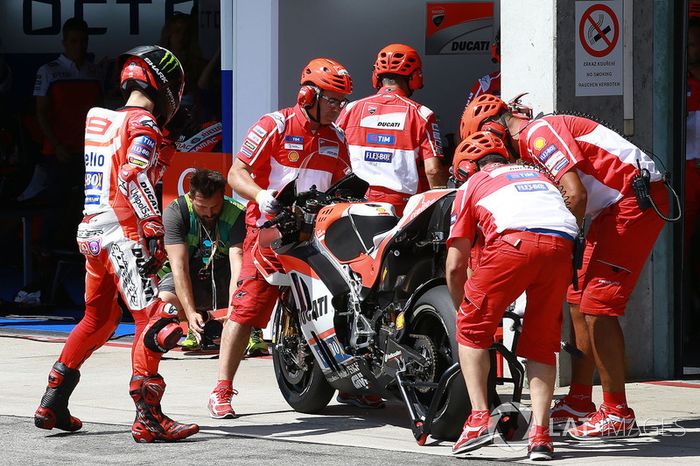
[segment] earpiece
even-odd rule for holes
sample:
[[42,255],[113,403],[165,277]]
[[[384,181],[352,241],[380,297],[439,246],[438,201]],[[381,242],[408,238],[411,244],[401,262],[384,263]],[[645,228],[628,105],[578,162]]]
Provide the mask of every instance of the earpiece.
[[317,101],[320,92],[318,88],[314,86],[309,85],[305,85],[300,88],[297,99],[297,103],[304,108],[308,108],[314,105]]
[[473,161],[469,160],[465,160],[460,162],[457,169],[457,173],[455,176],[456,179],[461,182],[466,182],[467,179],[479,171],[479,166]]

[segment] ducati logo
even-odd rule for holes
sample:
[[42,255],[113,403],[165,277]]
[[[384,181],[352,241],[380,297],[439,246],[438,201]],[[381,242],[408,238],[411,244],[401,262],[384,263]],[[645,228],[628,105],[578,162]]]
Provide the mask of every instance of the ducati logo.
[[437,10],[433,12],[432,16],[432,20],[433,24],[437,27],[439,27],[443,21],[445,16],[444,10]]
[[368,113],[371,115],[375,114],[377,110],[377,107],[373,106],[369,106],[371,107],[368,107]]

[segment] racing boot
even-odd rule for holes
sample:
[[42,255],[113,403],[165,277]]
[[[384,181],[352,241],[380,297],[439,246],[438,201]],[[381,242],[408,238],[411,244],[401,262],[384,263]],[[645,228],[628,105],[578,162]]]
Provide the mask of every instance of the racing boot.
[[78,430],[82,427],[82,423],[78,418],[71,416],[67,406],[69,398],[80,379],[80,374],[79,370],[70,368],[57,361],[52,368],[49,375],[46,391],[42,398],[39,408],[35,412],[34,420],[36,427],[49,430],[56,428],[61,430],[73,432]]
[[156,441],[171,442],[184,439],[198,432],[200,427],[196,424],[183,424],[174,421],[162,413],[160,402],[164,393],[166,385],[161,375],[156,375],[151,377],[137,376],[132,377],[130,384],[130,394],[136,405],[136,415],[132,430],[132,435],[135,441],[141,443],[151,443]]

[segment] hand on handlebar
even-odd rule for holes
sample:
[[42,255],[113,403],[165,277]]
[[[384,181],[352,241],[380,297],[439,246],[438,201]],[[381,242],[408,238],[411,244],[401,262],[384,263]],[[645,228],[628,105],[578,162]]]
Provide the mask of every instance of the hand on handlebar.
[[276,214],[279,210],[280,206],[278,202],[274,196],[274,191],[266,190],[261,190],[255,195],[255,200],[259,207],[260,211],[266,214]]

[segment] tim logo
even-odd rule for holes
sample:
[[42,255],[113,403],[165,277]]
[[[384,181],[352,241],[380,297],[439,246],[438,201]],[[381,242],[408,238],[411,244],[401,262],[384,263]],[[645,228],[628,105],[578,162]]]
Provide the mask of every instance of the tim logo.
[[367,134],[367,142],[372,144],[393,145],[395,142],[395,136],[391,135],[381,134]]
[[287,135],[284,137],[284,141],[286,142],[298,144],[302,144],[303,142],[303,136]]
[[86,172],[85,177],[85,189],[89,189],[100,190],[102,189],[103,179],[103,173],[99,172]]
[[536,178],[539,176],[537,172],[522,172],[518,173],[507,174],[506,177],[509,180],[527,179],[532,178]]
[[367,161],[374,162],[391,163],[393,152],[373,151],[365,151],[364,156],[364,160]]

